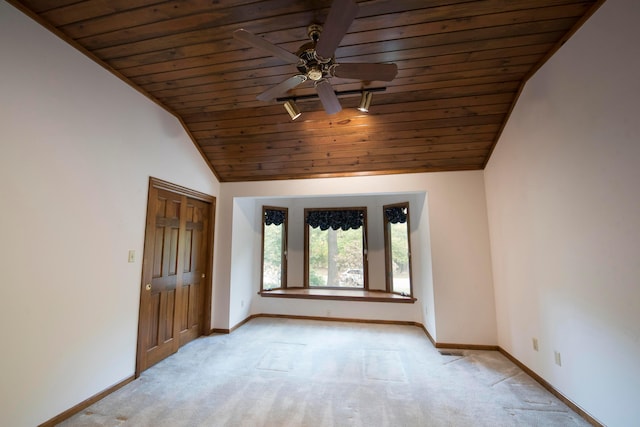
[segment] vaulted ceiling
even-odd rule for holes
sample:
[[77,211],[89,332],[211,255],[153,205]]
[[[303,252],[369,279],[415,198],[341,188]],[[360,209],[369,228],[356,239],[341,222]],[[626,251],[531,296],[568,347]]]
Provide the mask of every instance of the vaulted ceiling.
[[[337,95],[343,111],[327,115],[310,79],[267,102],[255,97],[300,72],[297,66],[232,36],[241,28],[293,54],[304,44],[310,42],[307,29],[310,24],[326,24],[332,0],[7,0],[177,116],[221,182],[483,169],[523,84],[605,0],[361,0],[335,52],[335,63],[396,63],[398,71],[393,81],[367,81],[330,76],[329,81]],[[303,115],[293,122],[285,111],[282,98],[294,98]],[[357,111],[361,90],[374,89],[369,113]],[[334,0],[338,8],[347,0]]]

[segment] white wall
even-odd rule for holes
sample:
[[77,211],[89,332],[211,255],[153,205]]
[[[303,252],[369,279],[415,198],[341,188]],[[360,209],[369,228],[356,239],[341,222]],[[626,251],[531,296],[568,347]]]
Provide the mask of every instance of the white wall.
[[[499,344],[600,421],[611,427],[638,425],[640,388],[640,240],[640,107],[640,58],[638,54],[640,3],[635,0],[608,0],[598,11],[527,84],[485,172],[493,261]],[[560,351],[562,367],[554,365],[554,351]],[[532,336],[539,339],[539,352],[532,349]]]
[[[226,301],[214,301],[216,308],[215,327],[224,328],[235,325],[251,314],[262,313],[320,316],[326,316],[329,309],[332,317],[418,321],[424,324],[439,342],[473,344],[497,344],[483,175],[481,171],[465,172],[267,182],[221,184],[218,240],[215,278],[219,292],[229,294],[228,317],[222,316]],[[390,201],[398,193],[413,193],[411,209],[413,255],[413,290],[420,301],[409,308],[402,304],[263,298],[256,295],[259,285],[260,249],[259,207],[264,203],[275,205],[274,198],[296,199],[296,204],[289,215],[309,204],[316,205],[330,203],[334,206],[352,206],[364,203],[375,194]],[[290,265],[289,283],[295,286],[296,271],[302,271],[300,266]],[[369,239],[382,239],[382,227],[377,237],[372,236],[375,227],[369,227]],[[295,220],[291,218],[289,234],[292,235]],[[241,251],[252,255],[236,257],[236,253]]]
[[[0,1],[0,234],[2,241],[0,248],[0,317],[2,350],[0,354],[0,426],[36,426],[134,373],[141,266],[149,175],[217,196],[219,190],[217,181],[175,118],[8,5]],[[128,250],[136,250],[137,261],[127,264]]]

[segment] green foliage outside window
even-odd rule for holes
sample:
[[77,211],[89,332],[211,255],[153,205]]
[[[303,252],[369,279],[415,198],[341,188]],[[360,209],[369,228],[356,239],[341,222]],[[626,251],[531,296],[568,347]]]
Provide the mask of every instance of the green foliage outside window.
[[323,231],[319,228],[309,228],[309,286],[322,286],[339,287],[343,286],[364,287],[362,272],[358,278],[348,272],[352,270],[363,271],[363,229],[337,230],[328,229]]
[[282,283],[282,265],[283,261],[282,252],[284,225],[264,225],[263,265],[263,289],[271,289],[281,287]]
[[394,272],[402,273],[407,271],[409,266],[409,250],[408,246],[407,223],[398,223],[396,224],[390,224],[391,230],[391,241],[394,266]]

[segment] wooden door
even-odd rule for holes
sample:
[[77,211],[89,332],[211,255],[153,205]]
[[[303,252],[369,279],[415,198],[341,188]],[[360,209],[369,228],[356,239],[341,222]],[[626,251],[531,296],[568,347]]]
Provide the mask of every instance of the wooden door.
[[187,195],[200,194],[152,178],[149,193],[140,304],[136,375],[144,370],[177,351],[179,347],[201,335],[209,332],[206,326],[210,322],[211,292],[210,281],[207,276],[212,244],[210,222],[214,202],[194,198]]

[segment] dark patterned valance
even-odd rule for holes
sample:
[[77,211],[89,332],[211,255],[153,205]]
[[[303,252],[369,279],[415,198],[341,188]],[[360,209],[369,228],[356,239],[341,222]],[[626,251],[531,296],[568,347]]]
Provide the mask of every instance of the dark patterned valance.
[[286,212],[282,210],[269,209],[265,209],[264,214],[264,221],[265,225],[279,225],[283,224],[286,218]]
[[330,228],[334,230],[343,229],[341,230],[357,229],[364,225],[364,211],[360,210],[314,210],[308,212],[305,222],[313,228],[319,228],[324,231]]
[[390,207],[385,209],[385,214],[387,221],[394,224],[399,223],[405,223],[407,220],[407,207]]

